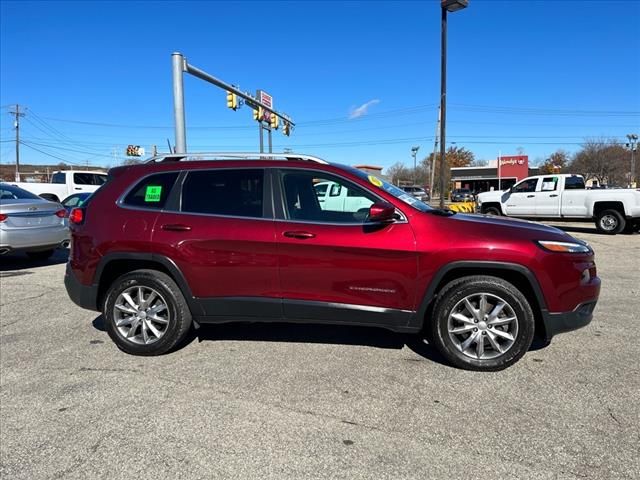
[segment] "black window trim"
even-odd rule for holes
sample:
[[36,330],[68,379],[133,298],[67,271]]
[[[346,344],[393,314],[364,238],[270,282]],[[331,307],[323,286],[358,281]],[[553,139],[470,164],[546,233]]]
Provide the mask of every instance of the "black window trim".
[[[286,204],[284,195],[283,174],[288,171],[293,171],[312,172],[324,176],[332,176],[344,181],[350,183],[367,192],[377,199],[377,201],[390,203],[373,191],[357,183],[350,179],[330,171],[327,171],[315,168],[303,168],[292,166],[290,167],[270,167],[273,171],[273,196],[275,204],[275,221],[280,222],[319,225],[352,227],[355,226],[363,226],[380,225],[376,222],[326,222],[290,219],[286,216]],[[396,211],[402,218],[395,221],[394,224],[408,223],[407,215],[395,205],[394,206]]]
[[[251,220],[261,220],[272,221],[275,219],[274,212],[271,175],[268,167],[230,166],[223,167],[211,167],[154,171],[140,177],[128,187],[120,197],[116,200],[116,204],[121,208],[139,211],[149,211],[161,213],[171,213],[175,214],[227,218]],[[182,191],[184,183],[189,172],[206,171],[213,170],[264,170],[263,185],[263,217],[258,217],[236,216],[182,211]],[[149,177],[157,174],[168,173],[177,173],[179,174],[167,198],[164,209],[147,208],[127,205],[124,200],[131,191],[144,180]]]

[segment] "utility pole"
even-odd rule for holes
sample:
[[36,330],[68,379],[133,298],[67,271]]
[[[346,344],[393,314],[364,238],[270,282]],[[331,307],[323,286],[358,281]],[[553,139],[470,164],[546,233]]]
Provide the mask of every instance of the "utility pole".
[[10,111],[10,115],[11,114],[15,115],[15,120],[14,124],[16,136],[15,142],[16,156],[15,182],[20,182],[19,161],[19,146],[20,142],[19,137],[19,127],[20,123],[19,118],[25,116],[25,114],[20,112],[19,104],[15,104],[15,111]]
[[435,183],[435,173],[436,159],[438,148],[441,117],[441,111],[439,106],[438,111],[438,120],[437,120],[434,144],[434,149],[431,163],[430,167],[431,171],[430,172],[431,176],[430,183],[430,196],[432,197],[434,196],[435,188],[434,181]]
[[630,142],[625,145],[631,150],[631,166],[629,184],[629,188],[635,188],[636,184],[635,171],[636,171],[635,158],[635,153],[637,148],[638,138],[639,138],[637,134],[628,134],[627,137]]

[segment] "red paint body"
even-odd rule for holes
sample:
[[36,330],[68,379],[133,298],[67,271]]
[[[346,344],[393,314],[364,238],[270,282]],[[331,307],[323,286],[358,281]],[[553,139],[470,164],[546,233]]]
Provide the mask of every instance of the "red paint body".
[[[119,168],[112,171],[112,180],[89,202],[82,225],[74,225],[70,269],[82,285],[94,285],[97,267],[102,257],[111,253],[141,252],[162,255],[171,259],[183,274],[195,298],[262,297],[329,302],[417,311],[437,273],[448,264],[461,261],[506,262],[526,267],[537,279],[549,312],[569,312],[581,303],[597,299],[601,282],[595,275],[585,284],[580,283],[584,269],[595,268],[593,254],[560,254],[545,251],[533,242],[541,240],[576,241],[558,229],[517,220],[469,215],[442,216],[419,211],[350,172],[337,166],[298,161],[223,161],[166,162]],[[367,231],[361,226],[307,223],[288,220],[237,218],[131,209],[119,206],[116,202],[126,190],[143,176],[163,171],[230,168],[309,168],[333,173],[361,186],[394,205],[408,220],[383,225]],[[167,225],[179,230],[165,230]]]

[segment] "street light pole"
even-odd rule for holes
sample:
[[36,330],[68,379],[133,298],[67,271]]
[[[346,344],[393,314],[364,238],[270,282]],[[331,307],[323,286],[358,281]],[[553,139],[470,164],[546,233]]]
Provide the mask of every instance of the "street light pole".
[[413,179],[413,184],[416,185],[417,181],[417,160],[416,162],[417,153],[420,147],[418,146],[413,146],[411,150],[414,162]]
[[444,208],[444,198],[446,186],[445,177],[446,161],[445,163],[446,145],[446,66],[447,44],[447,13],[457,11],[468,7],[468,0],[441,0],[441,73],[441,87],[440,110],[441,119],[440,126],[440,208]]
[[630,143],[627,143],[627,147],[631,150],[631,167],[629,185],[632,189],[635,185],[635,153],[637,146],[638,138],[639,138],[637,134],[628,134],[627,137]]

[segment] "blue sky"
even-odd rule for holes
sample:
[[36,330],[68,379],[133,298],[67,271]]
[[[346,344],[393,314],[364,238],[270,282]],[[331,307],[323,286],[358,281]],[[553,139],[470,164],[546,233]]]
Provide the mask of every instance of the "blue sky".
[[[174,144],[170,58],[173,51],[183,52],[190,63],[248,92],[261,88],[274,95],[274,107],[291,115],[298,125],[290,138],[274,132],[275,151],[290,148],[343,163],[389,166],[399,160],[411,164],[410,148],[420,146],[419,158],[432,151],[440,84],[440,11],[438,1],[403,2],[111,2],[1,1],[0,66],[0,153],[2,163],[14,162],[13,122],[8,105],[18,103],[27,109],[21,124],[21,162],[56,163],[61,159],[78,164],[113,165],[122,160],[127,143],[167,150],[167,137]],[[524,150],[532,160],[542,159],[560,147],[573,152],[586,137],[624,138],[627,133],[640,133],[640,1],[513,1],[471,0],[468,9],[449,15],[447,140],[472,150],[480,160]],[[226,108],[224,92],[193,77],[185,76],[188,149],[193,150],[257,150],[258,129],[247,107],[235,112]]]

